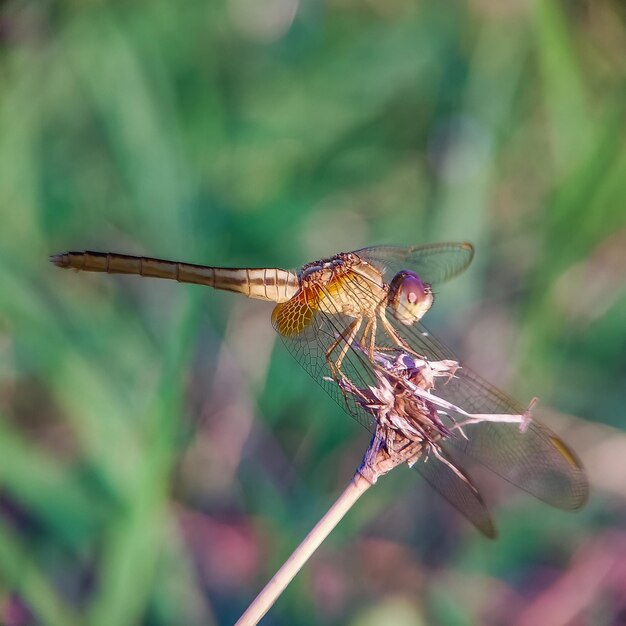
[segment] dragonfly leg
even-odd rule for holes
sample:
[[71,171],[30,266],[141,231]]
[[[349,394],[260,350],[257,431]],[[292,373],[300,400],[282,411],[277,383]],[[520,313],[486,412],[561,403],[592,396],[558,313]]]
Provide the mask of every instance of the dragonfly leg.
[[375,362],[374,354],[375,350],[391,350],[392,348],[381,347],[376,345],[377,320],[375,316],[371,316],[368,320],[360,339],[360,346],[363,351],[366,350],[365,346],[367,345],[367,355],[370,361]]
[[[367,355],[370,361],[374,362],[375,339],[376,335],[376,329],[377,325],[375,316],[369,317],[362,334],[360,338],[360,348],[365,352],[367,349]],[[367,348],[365,347],[367,343]]]
[[[372,335],[370,333],[372,325],[372,319],[373,318],[369,317],[359,341],[359,346],[361,350],[365,351],[365,344],[367,340],[368,334]],[[373,353],[371,355],[368,347],[368,356],[371,360]]]
[[[326,351],[326,360],[331,374],[336,378],[341,372],[341,365],[357,334],[364,318],[360,317],[355,319],[337,338]],[[343,341],[343,345],[337,358],[333,361],[332,354],[335,350]]]
[[380,319],[383,326],[386,331],[390,336],[398,345],[406,350],[412,354],[418,356],[422,356],[414,350],[403,338],[399,336],[397,332],[386,318],[384,309],[381,309],[379,312]]
[[374,362],[375,338],[376,340],[377,323],[376,316],[373,316],[370,321],[371,329],[370,339],[368,352],[368,356],[371,362]]

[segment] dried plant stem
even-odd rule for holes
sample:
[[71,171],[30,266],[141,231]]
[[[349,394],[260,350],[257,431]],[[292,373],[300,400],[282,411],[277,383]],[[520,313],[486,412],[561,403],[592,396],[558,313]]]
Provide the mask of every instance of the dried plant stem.
[[378,477],[386,473],[399,464],[414,461],[421,451],[421,442],[412,442],[392,431],[378,425],[374,436],[365,454],[361,465],[344,491],[253,601],[234,626],[252,626],[257,624],[271,607],[287,586],[315,551],[365,491],[377,481]]
[[287,586],[319,546],[359,498],[372,484],[357,471],[347,487],[325,514],[262,590],[234,626],[247,626],[256,625],[271,607]]

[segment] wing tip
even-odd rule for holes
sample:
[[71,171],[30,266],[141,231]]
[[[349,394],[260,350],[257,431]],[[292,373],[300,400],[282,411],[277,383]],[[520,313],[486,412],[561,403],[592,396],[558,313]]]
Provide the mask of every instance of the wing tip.
[[572,501],[565,510],[568,510],[574,512],[581,510],[588,502],[590,495],[589,483],[586,476],[583,471],[582,476],[582,480],[573,493]]
[[496,540],[498,537],[498,533],[496,528],[491,518],[487,521],[489,522],[483,526],[475,526],[487,539],[492,540]]
[[467,251],[470,255],[470,260],[473,259],[475,253],[475,249],[474,245],[470,242],[466,241],[463,241],[459,244],[462,249]]

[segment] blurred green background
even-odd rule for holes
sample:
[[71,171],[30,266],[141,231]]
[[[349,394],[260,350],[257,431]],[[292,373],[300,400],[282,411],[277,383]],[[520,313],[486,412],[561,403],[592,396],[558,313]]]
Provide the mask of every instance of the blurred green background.
[[415,2],[406,0],[48,1],[20,0],[0,3],[0,620],[5,625],[231,624],[347,483],[369,439],[309,378],[274,337],[267,304],[194,286],[138,278],[63,272],[48,264],[48,254],[77,249],[108,250],[228,266],[294,267],[336,252],[379,243],[414,244],[450,239],[471,240],[478,250],[471,270],[443,288],[425,322],[479,372],[524,402],[540,395],[543,418],[578,451],[589,472],[592,494],[588,507],[575,515],[557,511],[496,480],[486,490],[501,536],[495,543],[484,539],[408,470],[399,468],[365,495],[264,619],[267,626],[328,624],[545,625],[626,624],[626,230],[626,9],[622,0],[486,0]]

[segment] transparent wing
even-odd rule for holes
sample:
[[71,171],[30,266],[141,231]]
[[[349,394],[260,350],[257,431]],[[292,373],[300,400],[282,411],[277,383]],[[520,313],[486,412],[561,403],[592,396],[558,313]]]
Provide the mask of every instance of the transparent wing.
[[480,494],[467,473],[444,452],[440,451],[442,461],[431,454],[427,460],[419,459],[413,467],[426,481],[429,485],[443,497],[474,525],[480,531],[489,538],[495,538],[497,534],[489,512]]
[[[484,421],[463,426],[463,432],[457,431],[441,445],[448,450],[456,448],[503,478],[549,504],[563,509],[574,510],[583,506],[588,496],[588,484],[584,469],[574,452],[552,431],[545,425],[533,419],[525,429],[514,423],[488,422]],[[443,384],[438,385],[434,394],[472,414],[498,414],[525,415],[525,409],[498,389],[461,364],[454,377]],[[388,319],[395,330],[414,351],[433,361],[450,359],[458,361],[452,352],[428,332],[421,323],[408,327],[393,319],[392,311],[388,311]],[[457,422],[465,419],[461,414],[449,414],[448,418]],[[461,462],[455,457],[455,463]]]
[[[540,422],[531,420],[523,430],[518,423],[477,422],[453,430],[449,438],[441,442],[441,448],[453,459],[455,467],[460,467],[459,451],[482,464],[498,475],[551,505],[565,509],[578,509],[586,502],[588,486],[584,470],[576,456],[558,436]],[[371,431],[374,417],[356,402],[353,395],[344,393],[333,379],[325,356],[333,345],[346,348],[341,370],[359,389],[377,385],[373,367],[365,356],[369,351],[362,334],[366,320],[362,322],[356,334],[352,333],[355,317],[342,314],[332,304],[340,293],[349,293],[352,302],[361,302],[364,310],[372,310],[375,304],[372,292],[360,278],[348,274],[326,294],[323,307],[318,293],[315,297],[308,294],[277,307],[288,321],[293,319],[298,332],[284,333],[288,325],[273,317],[273,322],[287,347],[301,364],[349,414]],[[525,410],[515,402],[467,368],[461,366],[454,377],[445,382],[439,380],[433,394],[469,413],[525,415]],[[421,324],[405,325],[395,319],[393,310],[387,308],[385,315],[388,328],[380,321],[376,323],[375,346],[381,352],[398,349],[398,343],[389,332],[389,327],[413,354],[421,355],[431,361],[457,360],[453,353],[429,333]],[[467,490],[458,494],[458,485],[445,486],[445,472],[440,476],[427,474],[430,483],[473,521],[480,520],[480,507]],[[450,412],[441,416],[451,424],[462,422],[467,418],[461,413]]]
[[[340,313],[330,314],[310,309],[305,315],[310,316],[310,322],[301,333],[293,337],[281,336],[286,346],[307,371],[346,411],[371,432],[374,432],[374,417],[357,403],[353,395],[342,392],[339,386],[333,380],[327,364],[326,353],[329,347],[340,337],[346,335],[355,320]],[[478,491],[467,474],[444,451],[440,449],[441,460],[431,453],[427,461],[420,458],[413,467],[432,487],[484,534],[492,539],[497,535],[489,513]],[[376,384],[372,364],[366,359],[362,350],[349,349],[341,367],[343,373],[360,389]]]
[[355,251],[358,256],[370,263],[383,272],[384,278],[388,283],[398,271],[405,270],[411,270],[418,274],[424,281],[432,285],[436,285],[451,279],[465,270],[472,261],[474,254],[474,248],[470,243],[462,242],[451,242],[409,247],[380,246],[365,248]]
[[[329,348],[341,338],[346,338],[355,319],[338,312],[323,312],[312,305],[309,298],[303,298],[299,301],[295,299],[276,308],[272,317],[272,322],[283,342],[294,357],[337,403],[345,409],[352,417],[369,431],[374,433],[374,417],[357,403],[353,395],[344,393],[334,379],[326,358]],[[370,385],[375,385],[375,377],[372,366],[362,352],[349,348],[346,354],[341,367],[342,372],[359,388],[366,388]],[[303,329],[291,335],[284,333],[283,320],[285,319],[306,320],[298,325]],[[282,316],[279,320],[276,313],[280,308]],[[372,297],[366,293],[363,297]]]

